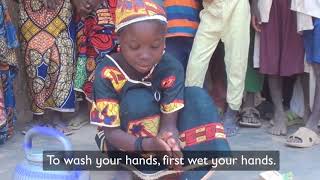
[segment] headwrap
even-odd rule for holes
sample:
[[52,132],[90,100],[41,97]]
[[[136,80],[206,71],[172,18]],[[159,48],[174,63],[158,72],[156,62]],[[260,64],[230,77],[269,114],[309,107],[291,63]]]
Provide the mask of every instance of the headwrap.
[[115,31],[117,32],[124,27],[134,23],[149,20],[158,20],[162,22],[167,23],[167,21],[164,9],[156,3],[151,0],[118,0],[117,4],[116,15],[116,21],[115,23],[116,29]]

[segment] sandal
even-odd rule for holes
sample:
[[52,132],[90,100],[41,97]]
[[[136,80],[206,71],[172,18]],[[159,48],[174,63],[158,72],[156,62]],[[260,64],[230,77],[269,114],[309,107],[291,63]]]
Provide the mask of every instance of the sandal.
[[[293,147],[297,147],[304,148],[311,147],[314,145],[320,144],[320,138],[318,134],[313,131],[309,129],[304,127],[300,127],[295,133],[291,135],[287,138],[286,145]],[[289,139],[298,139],[302,142],[290,142]]]
[[287,115],[288,119],[287,126],[290,127],[288,126],[299,125],[303,125],[305,124],[303,119],[298,116],[298,115],[291,111],[287,111]]
[[262,123],[260,121],[260,114],[258,110],[254,108],[250,107],[246,107],[248,108],[243,108],[240,113],[239,125],[247,127],[252,127],[256,128],[261,127]]
[[[290,111],[288,111],[286,112],[287,116],[287,125],[288,127],[296,125],[305,125],[304,120],[294,113]],[[270,121],[271,126],[275,125],[274,124],[274,120],[272,118]]]

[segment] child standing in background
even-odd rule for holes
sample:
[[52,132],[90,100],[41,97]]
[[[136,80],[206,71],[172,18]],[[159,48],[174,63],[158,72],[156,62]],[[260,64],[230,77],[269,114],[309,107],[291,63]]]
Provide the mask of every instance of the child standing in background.
[[[291,0],[282,0],[284,1],[274,0],[264,1],[252,0],[252,7],[253,11],[252,22],[253,26],[257,32],[260,32],[260,72],[268,77],[268,82],[270,93],[275,110],[273,121],[274,121],[274,125],[270,128],[269,133],[280,136],[281,135],[287,135],[287,118],[283,104],[283,81],[284,77],[288,77],[296,75],[303,74],[304,70],[304,53],[303,40],[302,36],[297,33],[297,16],[295,12],[290,10]],[[262,3],[258,7],[258,2]],[[259,19],[262,23],[260,24]]]
[[[91,108],[92,98],[92,87],[94,76],[94,72],[97,65],[99,57],[102,57],[115,51],[116,51],[116,37],[114,33],[115,10],[116,6],[116,0],[97,0],[97,7],[90,14],[81,17],[81,15],[77,13],[77,58],[74,85],[78,97],[85,96],[85,98],[88,102],[89,109]],[[87,118],[83,118],[84,113],[78,112],[76,116],[69,123],[69,127],[72,129],[80,129],[84,125],[89,122]]]

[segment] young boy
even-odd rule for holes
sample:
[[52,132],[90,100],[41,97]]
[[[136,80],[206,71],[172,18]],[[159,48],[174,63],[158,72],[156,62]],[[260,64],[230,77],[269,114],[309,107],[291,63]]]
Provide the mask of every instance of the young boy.
[[186,86],[195,86],[202,87],[211,57],[218,43],[221,39],[224,44],[225,50],[225,56],[224,60],[226,65],[227,81],[227,97],[228,107],[226,112],[224,115],[224,125],[227,136],[232,136],[236,135],[238,128],[236,124],[237,119],[236,116],[242,103],[243,92],[245,85],[245,80],[248,58],[250,35],[250,6],[248,0],[203,0],[203,5],[204,9],[200,12],[200,24],[194,40],[194,42],[187,67],[186,76]]
[[[206,93],[199,88],[184,88],[184,73],[183,68],[179,62],[164,53],[166,29],[166,17],[162,8],[150,0],[119,0],[116,12],[116,31],[119,35],[120,53],[104,57],[97,66],[94,84],[94,100],[91,115],[91,123],[100,126],[100,130],[96,137],[97,144],[102,151],[107,152],[111,150],[136,151],[161,151],[176,157],[180,157],[178,152],[204,150],[210,151],[221,150],[229,151],[229,147],[216,108]],[[208,172],[182,172],[183,179],[202,179]],[[141,171],[134,171],[139,177],[146,177]]]

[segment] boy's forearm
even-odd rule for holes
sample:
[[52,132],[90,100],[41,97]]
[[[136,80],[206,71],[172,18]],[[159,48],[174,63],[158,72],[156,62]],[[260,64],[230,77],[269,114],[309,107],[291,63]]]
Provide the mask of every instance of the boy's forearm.
[[251,0],[251,14],[257,16],[258,10],[258,0]]
[[165,131],[167,129],[172,129],[172,128],[176,129],[177,127],[178,111],[175,112],[166,114],[164,113],[161,114],[160,127],[160,131]]
[[119,128],[111,128],[105,127],[104,130],[105,136],[109,143],[110,143],[117,148],[121,150],[128,151],[135,151],[135,142],[137,138],[136,137],[132,135],[127,133]]

